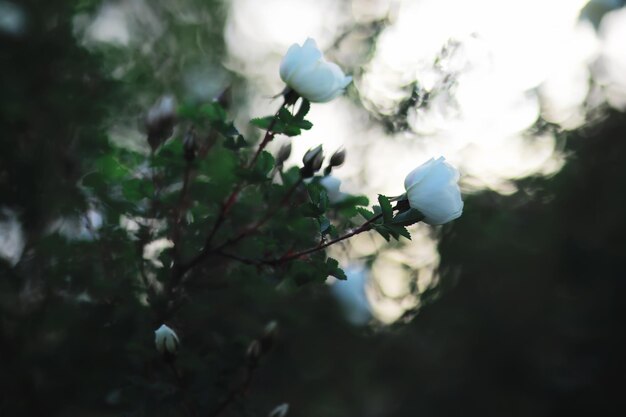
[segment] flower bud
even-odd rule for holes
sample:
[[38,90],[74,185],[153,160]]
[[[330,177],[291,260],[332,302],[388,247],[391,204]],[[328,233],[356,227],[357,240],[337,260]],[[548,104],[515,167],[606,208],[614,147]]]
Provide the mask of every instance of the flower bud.
[[331,157],[330,162],[330,166],[335,167],[341,166],[344,162],[345,161],[346,153],[345,149],[338,149]]
[[287,403],[283,403],[274,408],[268,415],[268,417],[284,417],[287,415],[289,408],[289,404]]
[[287,143],[280,148],[276,157],[276,166],[282,166],[287,159],[288,159],[291,154],[291,152],[292,148],[291,143]]
[[316,172],[321,168],[324,158],[323,152],[316,155],[316,156],[311,164],[311,168],[312,168],[314,172]]
[[260,339],[261,348],[264,353],[270,350],[274,344],[276,338],[278,333],[278,323],[275,321],[271,321],[266,325],[264,329],[263,334]]
[[177,335],[171,328],[164,324],[155,331],[155,344],[158,351],[162,354],[176,354],[177,351],[180,344],[179,339]]
[[261,345],[258,340],[254,339],[249,345],[246,352],[246,356],[250,364],[255,365],[258,361],[261,355]]
[[184,155],[185,161],[186,159],[189,163],[195,159],[197,148],[197,141],[195,132],[192,128],[186,132],[183,141]]
[[408,174],[405,180],[406,195],[411,208],[418,210],[425,216],[424,222],[433,225],[444,224],[461,216],[463,209],[463,203],[458,185],[459,173],[457,169],[446,162],[445,158],[441,157],[437,160],[431,159]]
[[352,81],[352,77],[345,75],[338,65],[326,61],[313,39],[308,38],[302,46],[294,44],[289,48],[280,65],[280,77],[287,85],[301,96],[312,102],[327,102],[342,94],[347,85]]
[[313,176],[321,167],[324,158],[323,153],[322,145],[319,145],[315,148],[311,149],[304,154],[303,161],[304,165],[301,170],[301,174],[303,178],[309,178]]
[[318,154],[323,152],[322,145],[318,145],[318,146],[314,148],[307,151],[303,157],[302,161],[305,166],[310,164],[313,160]]
[[149,110],[145,119],[145,123],[148,135],[148,141],[152,149],[155,150],[166,140],[172,135],[176,116],[176,103],[174,97],[169,95],[161,97]]

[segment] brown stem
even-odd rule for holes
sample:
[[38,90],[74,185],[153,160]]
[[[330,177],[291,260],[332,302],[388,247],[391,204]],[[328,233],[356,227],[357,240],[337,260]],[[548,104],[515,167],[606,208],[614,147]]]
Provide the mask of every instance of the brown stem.
[[189,160],[186,164],[183,179],[183,183],[178,203],[174,210],[172,235],[173,249],[173,256],[175,264],[179,264],[181,263],[179,246],[181,234],[181,227],[183,208],[188,190],[192,164]]
[[246,237],[253,234],[257,233],[260,228],[268,221],[283,207],[284,207],[298,187],[302,184],[304,178],[300,177],[297,182],[292,185],[279,203],[274,208],[270,210],[256,223],[233,238],[229,239],[220,245],[213,249],[213,251],[218,252],[227,247],[236,243]]
[[223,413],[239,396],[244,396],[248,390],[252,381],[253,371],[249,366],[246,370],[246,375],[244,380],[242,384],[238,388],[231,390],[227,397],[217,406],[217,408],[208,416],[213,417],[217,417]]
[[271,259],[257,260],[242,258],[227,252],[219,251],[218,254],[227,257],[249,264],[262,265],[277,265],[314,253],[339,242],[371,229],[374,222],[382,217],[382,214],[378,214],[367,221],[358,227],[339,237],[318,245],[301,251],[289,254],[286,254],[279,258]]
[[[203,248],[199,253],[186,264],[181,264],[176,268],[174,268],[174,273],[179,279],[188,271],[203,261],[211,252],[210,246],[214,237],[224,222],[229,211],[236,201],[239,194],[245,185],[241,181],[235,187],[231,193],[221,205],[217,218],[205,241]],[[267,129],[264,137],[255,153],[250,161],[246,166],[247,169],[253,167],[261,153],[265,148],[269,142],[273,139],[275,134],[272,130],[278,120],[279,111],[289,103],[286,99],[275,114]]]

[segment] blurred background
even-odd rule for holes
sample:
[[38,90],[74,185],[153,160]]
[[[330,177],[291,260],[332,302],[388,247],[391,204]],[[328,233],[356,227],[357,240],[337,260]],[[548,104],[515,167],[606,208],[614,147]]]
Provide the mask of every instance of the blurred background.
[[[418,416],[621,416],[626,414],[626,305],[621,298],[626,286],[626,6],[621,0],[332,0],[248,0],[0,1],[0,259],[0,359],[0,415],[169,415],[155,404],[128,413],[128,402],[152,403],[150,396],[132,391],[135,382],[121,372],[128,364],[120,358],[135,347],[112,345],[105,339],[142,331],[151,349],[152,329],[137,330],[139,322],[105,331],[74,315],[74,309],[50,310],[42,280],[55,279],[39,259],[58,256],[63,262],[81,264],[80,254],[65,257],[60,246],[41,244],[53,232],[68,241],[92,238],[102,219],[82,198],[76,182],[92,169],[90,162],[111,145],[149,155],[142,117],[158,97],[171,93],[180,102],[208,102],[228,91],[230,111],[239,130],[252,132],[247,120],[275,112],[283,85],[277,71],[287,47],[310,37],[355,80],[343,97],[311,108],[313,129],[294,140],[290,164],[297,164],[306,150],[322,143],[326,150],[347,149],[346,163],[333,174],[342,181],[340,191],[370,196],[402,194],[405,174],[430,158],[442,155],[461,170],[465,207],[464,216],[445,227],[412,226],[413,240],[392,244],[368,233],[330,251],[347,271],[348,279],[287,293],[259,286],[215,291],[208,301],[206,317],[180,317],[181,323],[201,320],[207,331],[215,375],[207,375],[207,403],[219,398],[222,376],[234,373],[237,350],[248,336],[272,319],[281,323],[278,344],[259,370],[246,398],[223,415],[264,416],[278,404],[290,403],[289,415],[337,417]],[[280,136],[270,146],[274,151],[292,139]],[[95,354],[84,346],[96,340],[104,347]]]

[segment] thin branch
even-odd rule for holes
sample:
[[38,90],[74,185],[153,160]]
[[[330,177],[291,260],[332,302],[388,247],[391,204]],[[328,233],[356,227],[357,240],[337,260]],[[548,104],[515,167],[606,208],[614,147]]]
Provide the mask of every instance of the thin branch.
[[183,208],[186,198],[188,190],[192,165],[191,161],[187,161],[183,176],[183,183],[178,202],[174,210],[173,219],[172,237],[173,247],[173,257],[176,264],[181,264],[180,253],[180,249],[179,245],[181,236],[181,228]]
[[274,208],[270,210],[256,223],[236,236],[227,240],[223,243],[212,250],[217,252],[238,242],[248,236],[257,233],[262,226],[268,221],[282,208],[287,204],[293,194],[302,183],[304,178],[300,177],[289,189],[278,204]]
[[212,417],[217,417],[221,415],[239,396],[244,396],[248,390],[250,386],[252,379],[253,374],[253,370],[248,367],[246,370],[246,375],[244,380],[242,384],[236,389],[231,390],[228,395],[217,407],[209,416]]
[[[174,274],[178,277],[177,280],[188,271],[203,261],[207,256],[211,254],[211,242],[224,222],[230,209],[236,201],[239,194],[244,187],[244,183],[240,182],[235,187],[231,193],[221,205],[217,218],[205,241],[203,248],[199,253],[186,264],[181,264],[174,270]],[[258,148],[250,161],[246,166],[247,169],[253,167],[261,153],[267,145],[274,138],[275,134],[272,130],[277,122],[280,110],[289,103],[286,99],[275,114],[266,131],[265,135]]]
[[358,227],[339,237],[312,247],[298,252],[283,255],[282,257],[271,259],[262,259],[258,260],[243,258],[227,252],[221,251],[217,252],[218,255],[234,259],[247,264],[262,265],[270,265],[270,266],[282,264],[307,255],[314,253],[332,245],[352,237],[356,235],[371,229],[374,222],[382,217],[382,213],[373,217]]

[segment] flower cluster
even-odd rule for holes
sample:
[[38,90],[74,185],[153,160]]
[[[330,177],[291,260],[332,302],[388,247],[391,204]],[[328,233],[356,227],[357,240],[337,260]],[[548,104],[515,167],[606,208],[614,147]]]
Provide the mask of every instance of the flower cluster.
[[[433,225],[444,224],[461,216],[463,208],[463,204],[458,184],[459,172],[442,157],[438,159],[431,159],[411,172],[405,180],[406,197],[411,207],[424,215],[424,222]],[[351,76],[346,76],[336,64],[326,61],[313,39],[308,38],[302,46],[294,44],[289,48],[280,65],[280,76],[290,89],[311,102],[327,102],[340,95],[352,80]],[[333,177],[325,177],[322,181],[332,202],[340,199],[339,180]],[[321,146],[307,153],[304,158],[321,155]]]

